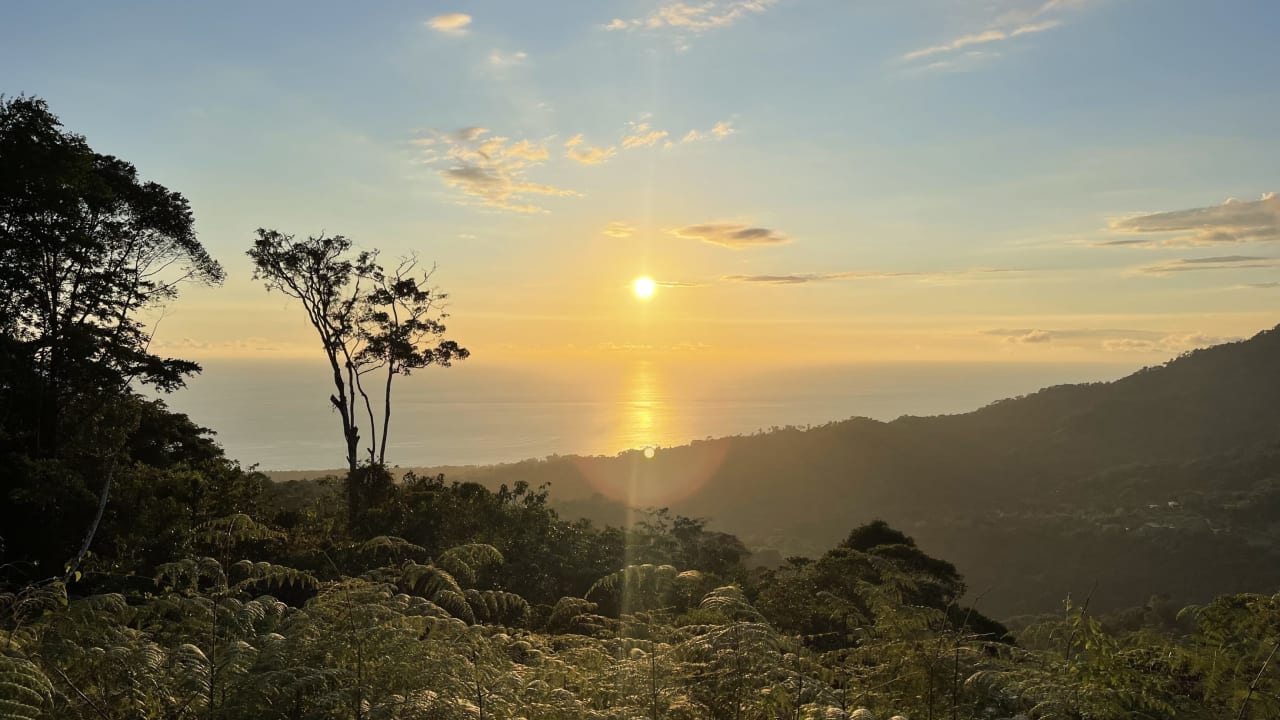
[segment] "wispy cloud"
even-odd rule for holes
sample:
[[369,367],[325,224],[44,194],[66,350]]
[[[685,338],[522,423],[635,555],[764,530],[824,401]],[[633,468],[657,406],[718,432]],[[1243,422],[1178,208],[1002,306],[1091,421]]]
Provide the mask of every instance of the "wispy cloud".
[[[709,140],[721,140],[728,137],[736,132],[736,128],[734,128],[731,121],[721,121],[716,123],[709,129],[705,131],[694,129],[689,131],[681,138],[680,143],[684,144]],[[674,142],[669,141],[665,144],[668,148],[674,145]]]
[[1016,38],[1043,33],[1061,27],[1064,23],[1063,15],[1087,4],[1092,0],[1041,0],[1033,5],[1021,0],[1007,1],[996,5],[1002,11],[985,21],[978,29],[935,44],[909,51],[900,57],[903,62],[914,64],[929,60],[928,64],[917,66],[923,69],[953,69],[957,67],[956,62],[948,58],[962,54],[972,57],[990,57],[991,53],[973,54],[975,49],[1007,42]]
[[472,17],[463,13],[449,13],[436,16],[428,20],[426,24],[432,29],[445,34],[458,35],[463,35],[467,33],[469,27],[472,22]]
[[1097,328],[1063,329],[1009,328],[981,330],[980,334],[998,337],[1012,345],[1027,345],[1060,344],[1081,347],[1100,348],[1110,352],[1161,353],[1179,353],[1187,350],[1234,341],[1240,338],[1218,336],[1197,332],[1167,332],[1131,329]]
[[1009,334],[1005,336],[1006,341],[1015,344],[1039,344],[1051,342],[1056,337],[1054,332],[1038,329],[1028,329],[1024,331],[1019,331],[1013,334]]
[[1280,196],[1273,192],[1264,194],[1258,201],[1228,200],[1220,205],[1182,210],[1137,215],[1111,221],[1110,229],[1113,233],[1130,236],[1096,243],[1102,246],[1156,247],[1207,246],[1280,240]]
[[652,146],[668,136],[668,131],[653,129],[648,122],[641,122],[632,125],[622,140],[622,148],[629,149]]
[[506,68],[525,64],[528,59],[527,53],[520,51],[510,53],[506,53],[495,48],[489,55],[489,62],[492,67],[499,68]]
[[794,285],[840,279],[848,277],[852,274],[840,273],[793,273],[788,274],[736,275],[727,275],[722,278],[726,281],[775,285]]
[[753,275],[728,275],[723,277],[725,281],[776,285],[794,285],[841,280],[876,280],[909,278],[924,281],[970,278],[998,275],[1009,275],[1030,272],[1025,270],[997,268],[981,268],[953,271],[919,271],[885,272],[852,271],[846,272],[769,274]]
[[684,33],[699,33],[728,26],[751,15],[762,13],[776,4],[778,0],[713,0],[699,3],[670,2],[661,5],[650,14],[641,18],[625,19],[615,18],[603,28],[612,31],[633,31],[640,30],[657,31],[666,30]]
[[706,283],[666,280],[654,280],[656,286],[670,288],[685,288],[704,287]]
[[696,240],[733,249],[738,249],[779,245],[792,242],[793,239],[773,229],[748,226],[740,223],[724,222],[715,222],[670,229],[668,233],[679,238]]
[[[575,134],[564,142],[565,157],[585,165],[597,165],[605,163],[616,157],[620,150],[637,150],[662,144],[666,150],[676,145],[669,131],[655,127],[650,120],[650,114],[644,113],[639,119],[627,122],[622,131],[616,145],[591,145],[583,133]],[[736,130],[730,120],[716,122],[706,131],[692,130],[685,134],[679,143],[690,143],[705,140],[722,140],[734,134]]]
[[596,147],[587,144],[583,134],[577,134],[564,143],[567,157],[581,164],[590,165],[602,164],[614,157],[617,151],[615,147]]
[[1186,272],[1252,269],[1280,267],[1280,258],[1274,257],[1233,255],[1231,256],[1222,256],[1168,260],[1141,266],[1132,270],[1132,273],[1152,275],[1167,275]]
[[469,202],[510,211],[527,213],[546,212],[545,208],[530,202],[531,196],[578,196],[577,192],[534,182],[527,178],[529,169],[548,159],[549,153],[544,144],[525,140],[514,142],[503,136],[489,136],[489,129],[473,126],[450,133],[439,133],[413,141],[424,148],[423,161],[429,164],[448,164],[438,172],[444,183],[462,193]]
[[993,29],[986,30],[979,33],[961,36],[941,45],[922,48],[908,53],[903,56],[904,61],[912,61],[945,53],[949,53],[969,47],[1007,40],[1016,37],[1048,31],[1061,25],[1061,21],[1054,20],[1040,23],[1024,25],[1007,30]]
[[158,351],[191,352],[203,352],[218,353],[227,352],[237,354],[249,352],[276,352],[282,349],[277,343],[268,338],[255,336],[230,340],[218,341],[199,340],[189,337],[171,339],[157,338],[151,344],[152,349]]
[[612,221],[602,230],[602,234],[611,237],[620,239],[629,237],[636,232],[636,228],[624,222],[618,221]]
[[1183,333],[1181,334],[1168,334],[1156,339],[1136,338],[1116,338],[1102,341],[1102,348],[1111,352],[1162,353],[1179,353],[1194,349],[1236,341],[1241,338],[1216,336],[1202,333]]

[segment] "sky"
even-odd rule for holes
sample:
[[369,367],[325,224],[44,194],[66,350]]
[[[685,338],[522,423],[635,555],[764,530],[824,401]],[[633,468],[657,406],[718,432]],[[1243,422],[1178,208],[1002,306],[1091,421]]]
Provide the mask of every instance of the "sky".
[[[43,96],[69,129],[191,200],[200,239],[229,272],[221,288],[189,288],[159,319],[156,348],[192,359],[314,357],[319,350],[299,309],[253,280],[245,252],[259,226],[294,234],[340,233],[391,258],[413,252],[439,267],[434,279],[451,296],[449,334],[472,350],[474,361],[533,365],[643,357],[695,362],[1156,362],[1197,346],[1251,335],[1280,321],[1279,93],[1270,77],[1280,58],[1280,4],[1267,0],[601,0],[432,2],[6,3],[0,25],[0,92]],[[656,280],[654,297],[642,301],[630,291],[638,275]]]

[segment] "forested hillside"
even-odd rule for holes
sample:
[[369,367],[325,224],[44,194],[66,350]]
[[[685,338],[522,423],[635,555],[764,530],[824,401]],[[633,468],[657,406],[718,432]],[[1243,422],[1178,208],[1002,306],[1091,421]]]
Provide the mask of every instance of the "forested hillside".
[[662,449],[650,460],[637,450],[614,458],[564,456],[489,467],[446,469],[450,476],[495,487],[518,480],[550,487],[553,504],[567,515],[621,522],[627,507],[670,507],[674,512],[710,519],[711,526],[738,535],[752,548],[776,550],[779,556],[820,553],[854,524],[882,517],[911,530],[927,549],[947,554],[985,595],[984,606],[999,616],[1050,611],[1066,595],[1092,592],[1099,607],[1116,608],[1138,604],[1164,593],[1179,602],[1198,602],[1235,589],[1271,591],[1279,584],[1280,551],[1275,530],[1280,461],[1280,331],[1273,328],[1247,341],[1198,350],[1115,382],[1052,387],[961,415],[901,418],[888,423],[858,417],[809,429],[789,428]]

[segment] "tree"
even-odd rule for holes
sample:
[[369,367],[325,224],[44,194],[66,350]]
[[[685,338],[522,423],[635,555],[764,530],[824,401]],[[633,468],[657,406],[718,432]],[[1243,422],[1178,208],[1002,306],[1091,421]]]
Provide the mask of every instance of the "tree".
[[0,281],[0,330],[3,336],[3,373],[1,383],[7,421],[16,413],[34,412],[34,422],[5,422],[8,438],[38,457],[53,457],[63,444],[65,409],[80,396],[104,391],[117,394],[135,380],[167,391],[182,385],[184,377],[200,371],[194,362],[160,357],[150,352],[151,333],[137,315],[176,297],[179,285],[187,281],[220,284],[225,274],[196,238],[191,211],[185,197],[156,183],[141,181],[133,164],[93,151],[82,136],[67,132],[41,99],[21,97],[0,102]]
[[[66,131],[40,98],[20,97],[0,101],[0,458],[4,463],[5,512],[0,515],[0,528],[27,527],[33,522],[80,526],[79,510],[87,505],[89,476],[100,480],[96,514],[72,567],[86,554],[110,495],[113,474],[132,424],[138,420],[131,387],[137,383],[169,392],[201,368],[194,362],[159,356],[151,351],[152,330],[139,317],[175,298],[182,283],[220,284],[225,274],[196,238],[191,210],[184,196],[141,178],[131,163],[92,151],[83,136]],[[24,518],[38,502],[61,516],[55,518]]]
[[[335,391],[329,400],[340,416],[348,466],[347,490],[349,523],[354,524],[361,509],[363,492],[386,481],[385,456],[391,416],[392,390],[394,378],[431,365],[447,366],[470,355],[468,350],[445,338],[443,303],[448,297],[429,285],[434,270],[420,271],[415,257],[405,258],[390,272],[378,263],[377,251],[356,251],[351,241],[340,235],[320,235],[301,240],[274,230],[259,229],[249,255],[255,266],[254,278],[263,280],[268,291],[278,291],[299,301],[316,331],[330,369]],[[378,422],[365,377],[375,373],[383,374],[382,419]],[[363,460],[360,447],[362,423],[369,433]]]

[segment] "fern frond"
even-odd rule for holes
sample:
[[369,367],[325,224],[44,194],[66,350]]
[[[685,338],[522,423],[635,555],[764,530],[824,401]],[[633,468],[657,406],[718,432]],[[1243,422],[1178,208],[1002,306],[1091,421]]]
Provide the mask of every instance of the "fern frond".
[[314,589],[319,586],[319,581],[311,574],[285,566],[277,565],[266,562],[254,562],[247,560],[242,560],[231,566],[231,576],[236,579],[232,586],[234,589],[296,587]]
[[748,602],[741,588],[736,585],[730,585],[714,589],[705,596],[700,604],[701,609],[716,611],[730,618],[739,618],[762,619],[761,613]]
[[431,600],[455,617],[468,623],[476,623],[476,616],[464,593],[451,590],[439,591]]
[[0,718],[16,720],[33,720],[44,717],[44,709],[52,705],[53,685],[35,664],[25,659],[0,655]]
[[421,565],[411,561],[402,568],[401,577],[401,585],[411,592],[434,602],[437,595],[442,592],[451,592],[462,596],[462,588],[453,575],[446,570],[433,564]]
[[434,564],[447,571],[467,585],[473,584],[477,581],[478,573],[485,568],[503,563],[504,559],[500,551],[492,545],[477,543],[472,543],[459,546],[449,549],[442,554]]
[[283,539],[284,534],[259,523],[246,514],[239,513],[208,521],[197,526],[195,530],[195,540],[208,547],[229,548],[240,542]]
[[481,622],[505,625],[510,625],[518,622],[525,617],[528,611],[528,602],[517,594],[501,591],[485,591],[467,590],[465,595],[474,612],[474,616]]
[[378,559],[399,560],[407,556],[412,557],[424,557],[427,553],[426,549],[419,545],[410,542],[400,537],[382,535],[370,539],[359,545],[358,550],[361,554]]
[[220,563],[212,557],[196,557],[163,564],[157,567],[154,578],[155,583],[166,591],[197,592],[203,583],[216,588],[226,588],[227,578]]

